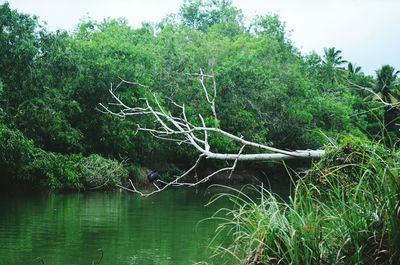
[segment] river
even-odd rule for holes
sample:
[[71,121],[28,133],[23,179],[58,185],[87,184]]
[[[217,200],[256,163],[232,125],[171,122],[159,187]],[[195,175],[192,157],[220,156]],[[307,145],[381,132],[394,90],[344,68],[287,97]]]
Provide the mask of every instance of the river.
[[143,265],[152,264],[191,264],[201,261],[207,261],[211,251],[207,248],[217,226],[216,221],[200,221],[211,216],[218,208],[230,206],[228,201],[220,201],[210,206],[204,207],[214,190],[202,190],[196,193],[194,189],[171,189],[147,198],[140,197],[135,194],[120,192],[58,193],[24,194],[1,194],[0,199],[0,264],[14,265],[23,264],[41,264],[39,258],[43,258],[46,265],[91,264],[99,259],[102,251],[104,255],[100,265],[139,264]]
[[207,257],[207,245],[216,227],[216,222],[209,222],[199,223],[199,221],[211,216],[223,202],[206,207],[204,206],[209,199],[207,191],[202,190],[196,194],[193,189],[179,189],[166,191],[151,197],[143,198],[131,193],[116,192],[104,193],[64,193],[40,194],[9,194],[1,196],[0,205],[0,264],[40,264],[38,257],[42,257],[47,265],[90,264],[101,256],[100,249],[105,253],[101,264],[190,264],[196,261],[200,261]]

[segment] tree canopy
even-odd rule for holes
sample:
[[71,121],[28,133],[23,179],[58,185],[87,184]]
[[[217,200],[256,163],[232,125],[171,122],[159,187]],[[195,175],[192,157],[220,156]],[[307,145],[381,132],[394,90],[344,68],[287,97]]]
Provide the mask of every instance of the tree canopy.
[[[196,157],[190,149],[154,139],[150,134],[136,133],[137,123],[154,126],[148,118],[121,119],[98,112],[99,103],[107,104],[111,99],[108,90],[111,84],[117,85],[122,79],[133,82],[122,84],[118,89],[118,96],[129,105],[142,105],[140,98],[147,97],[148,87],[161,98],[170,99],[180,104],[185,103],[188,115],[194,116],[199,112],[206,113],[205,120],[207,124],[213,124],[233,134],[254,141],[290,150],[324,147],[330,137],[335,137],[340,133],[347,132],[372,138],[379,130],[385,109],[368,110],[380,103],[366,100],[366,92],[355,89],[348,80],[361,86],[371,87],[389,103],[398,103],[398,76],[394,68],[384,65],[375,78],[364,74],[359,67],[349,63],[346,70],[340,49],[327,47],[322,57],[315,53],[304,55],[293,45],[285,28],[285,23],[276,15],[259,16],[246,26],[242,12],[227,0],[186,0],[178,13],[155,24],[144,24],[138,28],[131,28],[125,19],[109,19],[99,22],[88,19],[79,23],[73,32],[47,30],[36,17],[13,11],[7,3],[0,5],[0,63],[1,151],[0,166],[3,172],[9,172],[2,179],[39,184],[43,187],[79,187],[86,171],[73,164],[81,158],[89,162],[118,166],[123,160],[130,174],[134,174],[133,165],[171,169],[171,165],[181,168]],[[219,118],[216,122],[197,80],[192,76],[200,70],[215,77],[217,91],[216,106]],[[213,136],[209,141],[218,150],[234,150],[235,144]],[[390,121],[393,125],[398,113],[391,110]],[[167,108],[173,107],[171,101],[165,100],[160,103]],[[387,128],[397,135],[398,127]],[[46,171],[47,167],[60,167],[56,170]],[[129,173],[120,171],[118,175],[126,177]],[[73,186],[69,184],[73,179],[77,181]],[[65,161],[57,165],[54,160]],[[101,155],[103,159],[91,159]]]

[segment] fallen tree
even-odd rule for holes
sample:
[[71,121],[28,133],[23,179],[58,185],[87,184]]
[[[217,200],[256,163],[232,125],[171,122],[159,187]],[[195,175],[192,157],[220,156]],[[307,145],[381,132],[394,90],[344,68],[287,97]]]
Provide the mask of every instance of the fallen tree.
[[[194,186],[207,181],[212,177],[221,172],[231,172],[230,176],[235,169],[238,161],[281,161],[291,159],[306,159],[319,158],[325,154],[325,150],[297,150],[293,151],[276,148],[268,145],[247,140],[242,136],[238,136],[223,130],[215,126],[207,126],[202,114],[197,115],[198,120],[194,121],[188,118],[184,104],[180,105],[171,99],[169,99],[174,107],[178,110],[179,115],[173,115],[171,110],[166,109],[161,103],[157,95],[147,86],[137,83],[122,80],[116,87],[111,85],[109,91],[114,101],[107,104],[108,105],[100,104],[100,111],[123,118],[131,116],[148,116],[152,117],[157,127],[149,128],[138,124],[137,130],[149,133],[156,138],[167,141],[172,141],[179,145],[183,144],[187,144],[193,147],[198,153],[198,157],[195,163],[186,171],[181,176],[176,176],[174,180],[169,182],[157,181],[164,185],[161,187],[153,183],[157,190],[147,193],[140,192],[130,180],[131,188],[120,187],[129,191],[137,193],[143,196],[147,196],[161,191],[171,186]],[[143,106],[129,106],[121,100],[115,91],[123,84],[128,84],[141,86],[148,91],[149,98],[140,98],[144,102]],[[215,100],[217,96],[217,91],[216,82],[214,76],[206,74],[200,69],[200,73],[194,75],[198,80],[204,94],[205,98],[210,106],[213,117],[216,122],[213,124],[218,124]],[[237,153],[219,153],[213,151],[209,142],[209,133],[215,133],[237,143],[238,147]],[[217,170],[201,179],[197,177],[196,169],[203,159],[212,159],[232,161],[231,165]],[[245,147],[255,148],[263,151],[263,153],[245,153]],[[184,182],[181,180],[190,175],[194,176],[194,182]],[[211,89],[207,88],[206,83],[206,79],[211,79],[213,85]]]

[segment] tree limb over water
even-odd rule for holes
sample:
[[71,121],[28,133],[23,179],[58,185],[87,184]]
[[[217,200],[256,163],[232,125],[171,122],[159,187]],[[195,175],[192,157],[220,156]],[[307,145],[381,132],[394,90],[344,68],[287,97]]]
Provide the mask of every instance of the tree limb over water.
[[[204,74],[200,69],[200,73],[194,75],[199,82],[204,93],[206,99],[211,108],[212,113],[214,120],[214,126],[208,126],[204,118],[200,113],[194,118],[189,118],[184,104],[180,105],[171,99],[170,100],[175,109],[171,110],[164,107],[156,93],[152,92],[148,86],[123,80],[115,87],[111,86],[109,91],[114,101],[105,105],[100,103],[101,111],[122,118],[130,116],[150,116],[157,126],[150,128],[138,124],[137,130],[149,133],[154,137],[162,140],[175,142],[177,145],[186,144],[192,146],[199,154],[197,159],[193,166],[181,175],[176,177],[173,181],[169,182],[159,181],[165,186],[161,187],[154,183],[156,190],[149,193],[144,193],[140,191],[131,183],[132,188],[120,187],[127,190],[146,196],[159,192],[171,186],[187,186],[192,187],[205,182],[215,175],[222,172],[231,172],[230,176],[235,169],[238,161],[279,161],[291,159],[298,159],[319,158],[325,154],[325,150],[302,150],[290,151],[277,148],[268,145],[247,140],[242,136],[237,136],[228,132],[218,128],[218,122],[215,101],[217,97],[217,88],[215,79],[213,75]],[[149,97],[140,99],[144,102],[142,106],[129,106],[121,100],[115,91],[123,84],[133,84],[138,85],[147,90]],[[232,161],[231,166],[222,168],[214,172],[199,180],[197,176],[196,170],[198,166],[203,159],[215,159],[219,160]],[[212,150],[209,139],[211,133],[224,137],[238,144],[239,150],[235,153],[219,153]],[[244,153],[245,147],[262,150],[265,153]],[[190,175],[194,175],[195,182],[190,183],[182,182],[182,179]],[[211,79],[213,88],[209,89],[206,85],[206,79]],[[176,114],[171,114],[174,110]]]

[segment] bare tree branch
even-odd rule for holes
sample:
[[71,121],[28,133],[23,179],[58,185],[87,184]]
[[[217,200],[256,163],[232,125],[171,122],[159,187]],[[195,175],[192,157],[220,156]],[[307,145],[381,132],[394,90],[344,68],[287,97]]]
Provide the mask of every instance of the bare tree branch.
[[[109,91],[114,101],[106,105],[100,104],[101,111],[118,117],[125,118],[129,116],[147,116],[152,117],[158,127],[156,128],[147,128],[139,125],[137,130],[147,132],[156,138],[163,140],[175,142],[179,145],[184,143],[193,146],[199,154],[198,158],[192,167],[182,174],[170,182],[158,181],[165,186],[159,187],[156,183],[154,192],[144,193],[137,190],[131,181],[131,188],[121,187],[126,190],[137,193],[143,196],[147,196],[162,191],[171,186],[194,186],[204,182],[220,172],[230,171],[229,179],[237,165],[238,161],[275,160],[280,160],[304,158],[318,158],[324,155],[325,150],[303,150],[291,151],[279,149],[268,145],[250,141],[225,131],[219,128],[207,126],[202,114],[198,114],[198,122],[190,121],[186,113],[185,105],[180,105],[171,99],[169,99],[181,114],[175,116],[161,104],[156,94],[152,92],[148,86],[140,85],[148,90],[151,97],[141,99],[144,106],[140,107],[136,107],[129,106],[122,102],[115,92],[122,83],[138,85],[138,83],[122,80],[116,88],[110,87]],[[182,182],[183,178],[193,174],[197,177],[195,171],[199,164],[203,158],[209,159],[230,160],[234,161],[231,166],[222,168],[203,178],[192,183]],[[200,73],[195,75],[198,79],[203,90],[207,101],[211,106],[212,115],[217,121],[217,115],[215,102],[217,94],[216,90],[217,88],[215,79],[213,75],[204,74],[200,69]],[[237,143],[240,147],[237,153],[218,153],[213,151],[209,142],[210,133],[217,134]],[[254,147],[265,152],[249,154],[244,152],[245,147]],[[212,78],[212,92],[211,94],[206,86],[206,78]],[[200,126],[194,124],[200,122]]]
[[400,101],[399,103],[389,103],[384,100],[381,96],[374,91],[373,90],[373,89],[362,86],[359,85],[350,81],[348,81],[351,86],[352,86],[356,89],[363,90],[368,92],[374,96],[374,98],[375,98],[386,107],[390,107],[390,109],[397,107],[400,105]]

